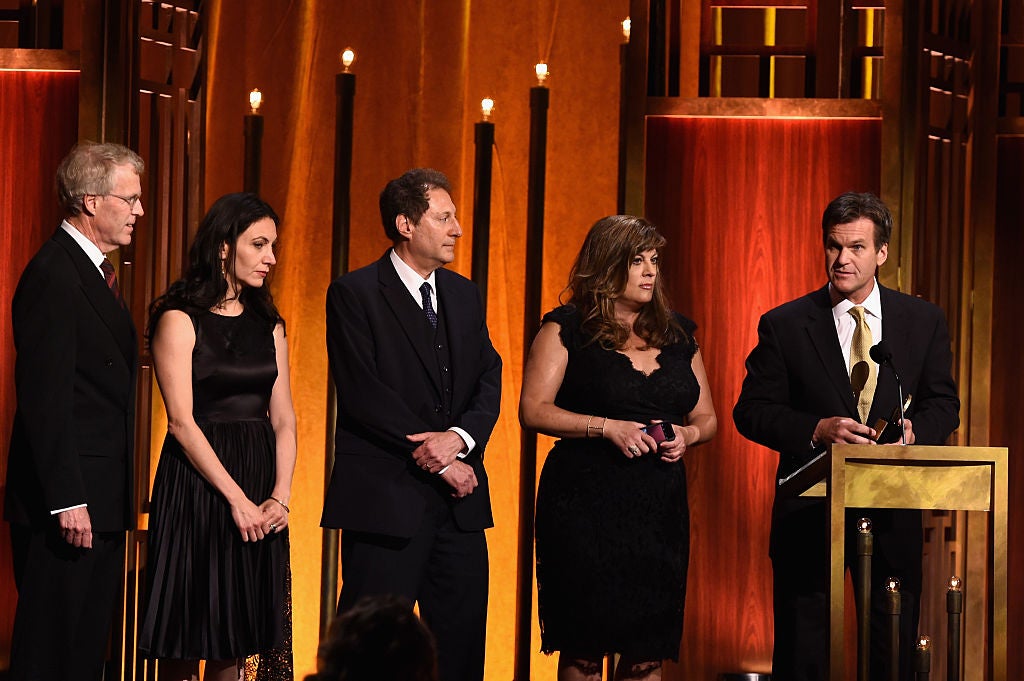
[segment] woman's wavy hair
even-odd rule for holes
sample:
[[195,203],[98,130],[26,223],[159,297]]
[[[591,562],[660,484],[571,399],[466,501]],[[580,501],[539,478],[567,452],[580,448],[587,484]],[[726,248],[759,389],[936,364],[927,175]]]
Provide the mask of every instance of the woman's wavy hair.
[[[641,217],[622,215],[603,217],[590,228],[570,273],[569,282],[559,298],[572,291],[568,303],[575,306],[582,315],[582,330],[605,349],[617,349],[625,346],[630,334],[630,328],[617,320],[615,314],[615,301],[625,289],[630,265],[636,255],[654,249],[660,252],[667,242],[652,223]],[[659,261],[659,275],[655,281],[652,301],[642,308],[633,326],[633,330],[650,347],[663,347],[687,338],[685,332],[679,325],[671,311],[663,287]]]
[[[234,272],[235,249],[238,239],[253,223],[268,217],[277,225],[279,220],[272,207],[253,193],[231,193],[220,197],[210,208],[202,220],[189,251],[189,265],[184,276],[171,284],[167,291],[151,304],[146,337],[151,338],[160,316],[168,310],[210,310],[225,299],[228,293],[228,284],[221,270],[220,250],[223,244],[228,244],[228,255],[223,264],[227,272]],[[271,295],[268,281],[261,287],[243,286],[237,297],[245,308],[254,311],[273,326],[282,321]]]

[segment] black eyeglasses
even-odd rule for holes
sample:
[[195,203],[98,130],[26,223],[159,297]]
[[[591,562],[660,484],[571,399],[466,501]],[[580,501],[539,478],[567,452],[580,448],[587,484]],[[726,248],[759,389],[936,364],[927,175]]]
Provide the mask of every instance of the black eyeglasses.
[[114,197],[120,199],[128,204],[130,210],[134,210],[141,198],[139,195],[135,195],[127,197],[111,193],[101,195]]

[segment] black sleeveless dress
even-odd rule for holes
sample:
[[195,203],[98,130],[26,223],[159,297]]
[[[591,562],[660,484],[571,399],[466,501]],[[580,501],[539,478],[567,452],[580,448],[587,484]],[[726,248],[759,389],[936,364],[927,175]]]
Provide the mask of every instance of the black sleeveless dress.
[[[289,545],[287,528],[256,542],[243,542],[226,501],[192,466],[175,438],[166,436],[154,483],[150,514],[147,565],[149,587],[139,646],[144,656],[157,658],[227,660],[267,652],[283,641],[285,623]],[[196,333],[192,370],[193,415],[224,467],[253,503],[260,504],[272,493],[275,480],[275,435],[268,417],[269,399],[278,373],[272,323],[248,310],[234,318],[203,311],[189,311]]]
[[[653,454],[629,460],[605,438],[562,438],[546,457],[539,484],[536,514],[537,575],[543,652],[559,651],[592,657],[618,652],[640,660],[678,659],[682,631],[689,544],[689,521],[684,463],[666,463]],[[580,317],[574,307],[562,306],[548,313],[543,320],[559,323],[561,341],[568,351],[568,365],[554,404],[572,412],[647,423],[659,419],[678,424],[696,405],[700,388],[690,365],[698,345],[691,338],[696,324],[680,315],[676,317],[691,339],[661,349],[658,368],[648,376],[633,367],[629,357],[591,342],[580,330]]]

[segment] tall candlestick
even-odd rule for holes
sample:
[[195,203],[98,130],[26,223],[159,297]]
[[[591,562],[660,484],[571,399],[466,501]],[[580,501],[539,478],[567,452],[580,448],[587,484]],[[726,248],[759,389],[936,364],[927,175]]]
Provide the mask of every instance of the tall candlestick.
[[858,681],[869,681],[870,661],[870,623],[871,601],[871,577],[873,550],[872,520],[862,517],[857,524],[858,584],[857,599],[858,635],[857,674]]
[[491,207],[492,161],[494,138],[494,124],[488,120],[494,107],[494,101],[486,97],[481,104],[483,120],[475,124],[475,159],[471,279],[478,285],[486,314],[489,259],[489,242]]
[[901,581],[893,576],[886,581],[885,592],[885,611],[890,617],[890,681],[899,681],[900,652],[899,647],[900,639],[901,595],[899,591]]
[[[331,278],[335,278],[347,272],[349,247],[354,95],[356,79],[349,69],[356,56],[349,47],[340,54],[343,70],[335,76],[336,112],[331,255]],[[321,593],[320,612],[320,641],[325,638],[330,624],[337,611],[339,544],[339,530],[324,528],[322,537]],[[337,408],[337,394],[332,378],[328,374],[325,469],[325,490],[330,482],[334,463]]]
[[949,583],[949,587],[947,591],[946,606],[948,620],[947,629],[947,681],[959,681],[961,666],[961,618],[963,607],[963,593],[961,589],[961,580],[956,576],[952,576]]
[[[530,90],[531,119],[529,148],[525,294],[524,299],[524,364],[541,316],[540,309],[542,287],[547,121],[549,90],[543,84],[548,74],[546,65],[538,64],[536,70],[539,84]],[[517,610],[514,681],[530,681],[530,670],[532,615],[532,596],[534,511],[536,483],[537,438],[535,433],[522,429],[521,434],[518,549],[519,557],[517,576]]]
[[245,142],[243,172],[243,191],[259,194],[260,190],[261,162],[261,153],[263,130],[263,116],[258,113],[262,103],[262,92],[257,88],[249,92],[250,113],[244,116],[244,136]]
[[930,638],[926,635],[920,635],[914,651],[914,669],[916,681],[928,681],[930,673],[930,647],[931,643]]

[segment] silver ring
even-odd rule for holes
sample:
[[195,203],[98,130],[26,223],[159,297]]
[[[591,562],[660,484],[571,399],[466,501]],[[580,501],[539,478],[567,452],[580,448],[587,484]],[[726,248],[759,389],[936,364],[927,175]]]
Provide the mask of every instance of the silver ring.
[[272,523],[271,523],[269,527],[270,527],[270,531],[272,532],[276,531],[277,525]]
[[635,456],[639,455],[640,451],[638,447],[634,445],[630,445],[627,450]]

